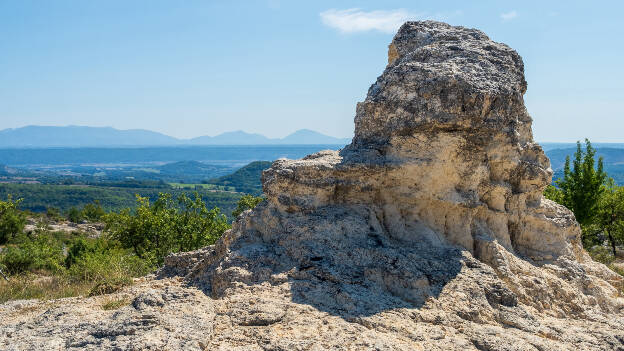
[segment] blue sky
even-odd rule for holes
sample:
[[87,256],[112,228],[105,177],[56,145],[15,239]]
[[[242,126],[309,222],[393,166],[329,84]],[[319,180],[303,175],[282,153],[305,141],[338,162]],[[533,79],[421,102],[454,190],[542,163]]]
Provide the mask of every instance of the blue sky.
[[624,1],[532,1],[514,2],[492,1],[287,1],[273,0],[251,1],[79,1],[0,0],[0,129],[32,125],[84,125],[150,129],[178,137],[193,137],[240,129],[277,138],[305,127],[338,137],[352,136],[355,103],[364,99],[367,90],[386,65],[387,46],[400,22],[410,19],[435,19],[483,30],[494,40],[507,43],[523,56],[529,88],[525,97],[529,112],[534,117],[534,133],[538,141],[573,141],[587,137],[596,142],[624,142],[624,30],[621,21]]

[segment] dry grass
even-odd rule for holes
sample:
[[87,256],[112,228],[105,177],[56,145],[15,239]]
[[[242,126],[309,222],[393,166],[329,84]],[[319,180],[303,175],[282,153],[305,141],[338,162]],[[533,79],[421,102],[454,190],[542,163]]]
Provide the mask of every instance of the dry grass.
[[73,281],[61,276],[42,276],[31,274],[12,276],[9,281],[0,280],[0,304],[10,300],[31,299],[47,300],[75,296],[83,296],[88,294],[95,284],[91,282]]
[[619,265],[612,264],[608,267],[617,273],[623,276],[624,276],[624,269]]
[[126,298],[113,298],[115,299],[110,299],[104,302],[101,306],[103,310],[115,310],[128,305],[130,304],[130,300]]

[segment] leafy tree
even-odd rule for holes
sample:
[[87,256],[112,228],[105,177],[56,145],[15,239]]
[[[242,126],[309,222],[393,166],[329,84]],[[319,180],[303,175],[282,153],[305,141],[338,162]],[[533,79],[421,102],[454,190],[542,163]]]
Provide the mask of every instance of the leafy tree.
[[612,249],[614,257],[616,256],[616,245],[624,241],[624,187],[616,186],[612,178],[610,179],[600,200],[596,215],[596,224],[601,232],[605,233]]
[[15,200],[14,202],[10,194],[5,201],[0,201],[0,244],[4,244],[8,241],[22,232],[26,223],[26,217],[24,213],[18,209],[22,199]]
[[566,159],[563,179],[558,180],[557,184],[562,193],[562,204],[573,211],[578,222],[584,226],[591,224],[601,196],[604,190],[604,185],[607,179],[607,176],[603,169],[603,159],[599,158],[596,167],[595,155],[596,151],[592,146],[589,140],[585,139],[586,147],[585,151],[581,148],[581,143],[577,141],[577,150],[574,155],[574,159],[571,167],[569,155]]
[[252,209],[265,199],[264,198],[251,195],[243,195],[245,196],[241,197],[237,204],[237,208],[232,212],[232,216],[235,218],[237,217],[243,212],[249,209]]

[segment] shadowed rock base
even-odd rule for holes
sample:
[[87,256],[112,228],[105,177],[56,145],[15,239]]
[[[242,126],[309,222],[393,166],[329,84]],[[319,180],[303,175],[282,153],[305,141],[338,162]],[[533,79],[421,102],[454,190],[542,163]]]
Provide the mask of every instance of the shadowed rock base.
[[532,141],[530,118],[522,102],[526,88],[521,57],[506,45],[493,42],[483,32],[429,21],[403,24],[389,48],[389,64],[356,109],[354,141],[341,151],[325,151],[297,160],[278,160],[262,175],[267,201],[242,214],[216,245],[194,252],[171,255],[158,274],[123,292],[130,304],[112,312],[97,308],[106,297],[60,300],[48,303],[14,302],[0,306],[0,349],[63,348],[67,349],[328,350],[624,350],[624,300],[621,296],[622,278],[589,258],[580,245],[580,228],[569,210],[543,198],[542,192],[553,174],[541,147]]

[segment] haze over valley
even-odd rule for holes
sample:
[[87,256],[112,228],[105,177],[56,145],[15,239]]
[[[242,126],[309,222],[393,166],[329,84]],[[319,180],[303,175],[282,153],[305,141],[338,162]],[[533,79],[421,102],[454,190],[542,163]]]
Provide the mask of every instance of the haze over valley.
[[28,126],[19,128],[0,130],[0,148],[21,148],[28,147],[32,148],[51,147],[108,147],[131,146],[169,146],[192,145],[270,145],[327,144],[345,145],[350,142],[350,138],[338,138],[329,136],[307,129],[298,130],[282,138],[269,138],[257,133],[248,133],[241,130],[223,133],[213,136],[201,136],[189,139],[181,139],[144,129],[120,130],[108,127],[66,126]]

